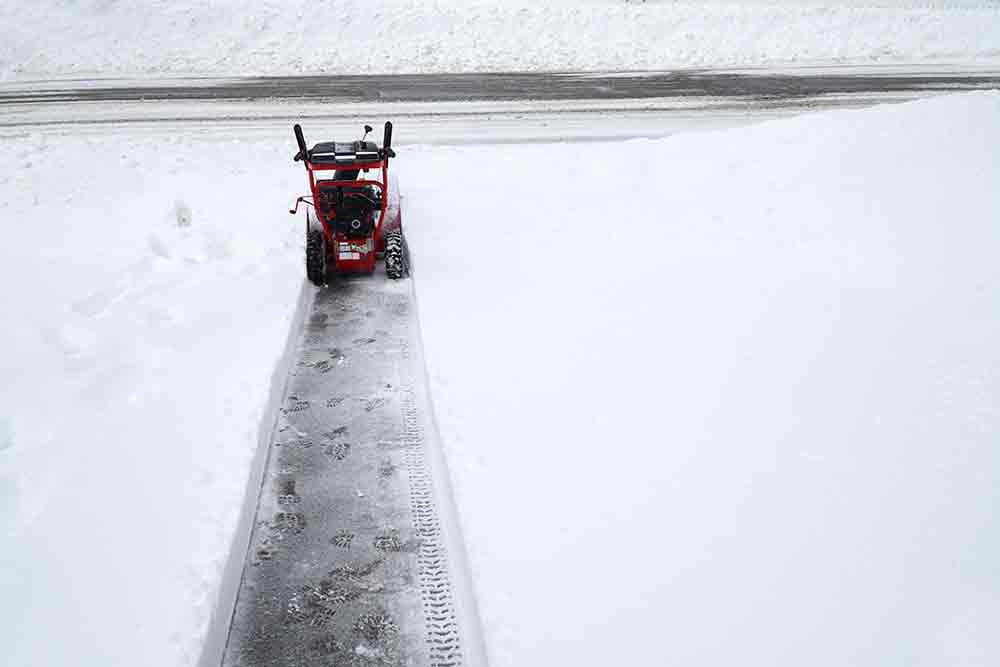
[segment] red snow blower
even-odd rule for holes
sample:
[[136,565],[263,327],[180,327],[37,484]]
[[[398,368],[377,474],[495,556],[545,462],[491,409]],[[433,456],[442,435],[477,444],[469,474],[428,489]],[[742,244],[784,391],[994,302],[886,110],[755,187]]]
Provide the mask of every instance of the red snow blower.
[[[332,141],[318,143],[308,150],[300,124],[293,128],[299,150],[293,159],[304,163],[309,179],[311,195],[298,197],[289,213],[296,214],[300,203],[308,204],[306,231],[306,269],[308,280],[320,287],[338,274],[373,273],[378,253],[384,257],[386,275],[393,279],[405,277],[408,269],[397,196],[393,197],[389,190],[388,167],[389,159],[397,156],[391,147],[392,123],[386,121],[382,148],[365,139],[372,130],[371,126],[364,125],[365,133],[360,141],[344,143]],[[375,178],[368,178],[368,171],[376,171]]]

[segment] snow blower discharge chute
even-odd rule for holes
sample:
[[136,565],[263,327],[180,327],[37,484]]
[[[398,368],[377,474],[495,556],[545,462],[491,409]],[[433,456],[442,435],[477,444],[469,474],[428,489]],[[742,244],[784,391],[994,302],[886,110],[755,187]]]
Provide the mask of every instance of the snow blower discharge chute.
[[338,275],[354,273],[373,273],[378,254],[384,257],[386,276],[394,279],[406,277],[407,263],[397,197],[390,197],[388,173],[389,159],[397,156],[391,147],[392,123],[386,121],[382,148],[365,138],[373,129],[365,124],[362,140],[344,143],[332,141],[318,143],[308,150],[301,127],[297,123],[293,128],[298,148],[293,161],[303,161],[309,180],[311,195],[298,197],[289,213],[296,214],[300,203],[308,205],[306,220],[306,270],[308,279],[319,287]]

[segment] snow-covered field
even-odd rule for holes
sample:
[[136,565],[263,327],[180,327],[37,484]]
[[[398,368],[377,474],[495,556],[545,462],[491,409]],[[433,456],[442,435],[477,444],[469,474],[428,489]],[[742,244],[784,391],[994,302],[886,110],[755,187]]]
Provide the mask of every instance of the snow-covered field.
[[236,0],[152,0],[140,3],[117,0],[39,0],[32,2],[0,0],[0,80],[142,76],[295,74],[454,71],[605,70],[805,63],[953,60],[1000,57],[1000,5],[995,0],[907,1],[760,0],[752,2],[687,1],[553,0],[541,3],[516,0],[263,0],[250,6]]
[[[1000,664],[1000,235],[1000,95],[992,91],[862,111],[819,114],[740,129],[620,143],[435,149],[407,155],[406,214],[416,265],[416,285],[432,392],[456,491],[493,667],[560,665],[990,666]],[[459,187],[443,188],[437,177],[462,166]]]
[[[430,377],[494,667],[563,664],[995,665],[1000,658],[994,623],[1000,614],[998,495],[1000,414],[1000,227],[1000,95],[994,91],[856,112],[820,114],[740,129],[607,144],[407,148],[398,161]],[[240,141],[202,133],[180,139],[126,130],[81,136],[5,131],[0,137],[0,302],[0,663],[12,666],[195,665],[245,492],[260,420],[301,289],[300,226],[283,212],[305,181],[288,136]],[[527,181],[524,159],[549,178]]]

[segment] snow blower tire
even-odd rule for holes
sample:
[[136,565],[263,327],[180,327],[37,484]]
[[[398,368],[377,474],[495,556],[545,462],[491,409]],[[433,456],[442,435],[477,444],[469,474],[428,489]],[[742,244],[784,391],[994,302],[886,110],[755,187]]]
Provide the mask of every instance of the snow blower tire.
[[307,232],[306,243],[306,270],[307,276],[310,282],[317,286],[324,286],[326,279],[326,256],[325,239],[322,231],[318,229],[309,229]]
[[398,279],[405,278],[408,274],[408,265],[405,244],[401,231],[396,230],[385,233],[385,249],[384,253],[385,269],[387,277],[391,279]]

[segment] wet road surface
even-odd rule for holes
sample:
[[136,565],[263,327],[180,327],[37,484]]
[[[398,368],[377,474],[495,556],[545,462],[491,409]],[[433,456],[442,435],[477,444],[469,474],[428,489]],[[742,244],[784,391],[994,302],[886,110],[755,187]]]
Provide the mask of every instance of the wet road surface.
[[431,102],[545,100],[635,100],[674,97],[711,97],[791,100],[826,95],[860,95],[870,93],[937,92],[994,88],[1000,87],[1000,72],[965,73],[946,70],[904,72],[896,69],[862,68],[804,68],[784,71],[748,70],[692,70],[626,73],[542,73],[355,75],[256,77],[233,79],[174,79],[151,83],[112,80],[17,83],[0,86],[0,104],[44,104],[74,102],[102,102],[196,100],[322,99],[332,103],[397,102]]

